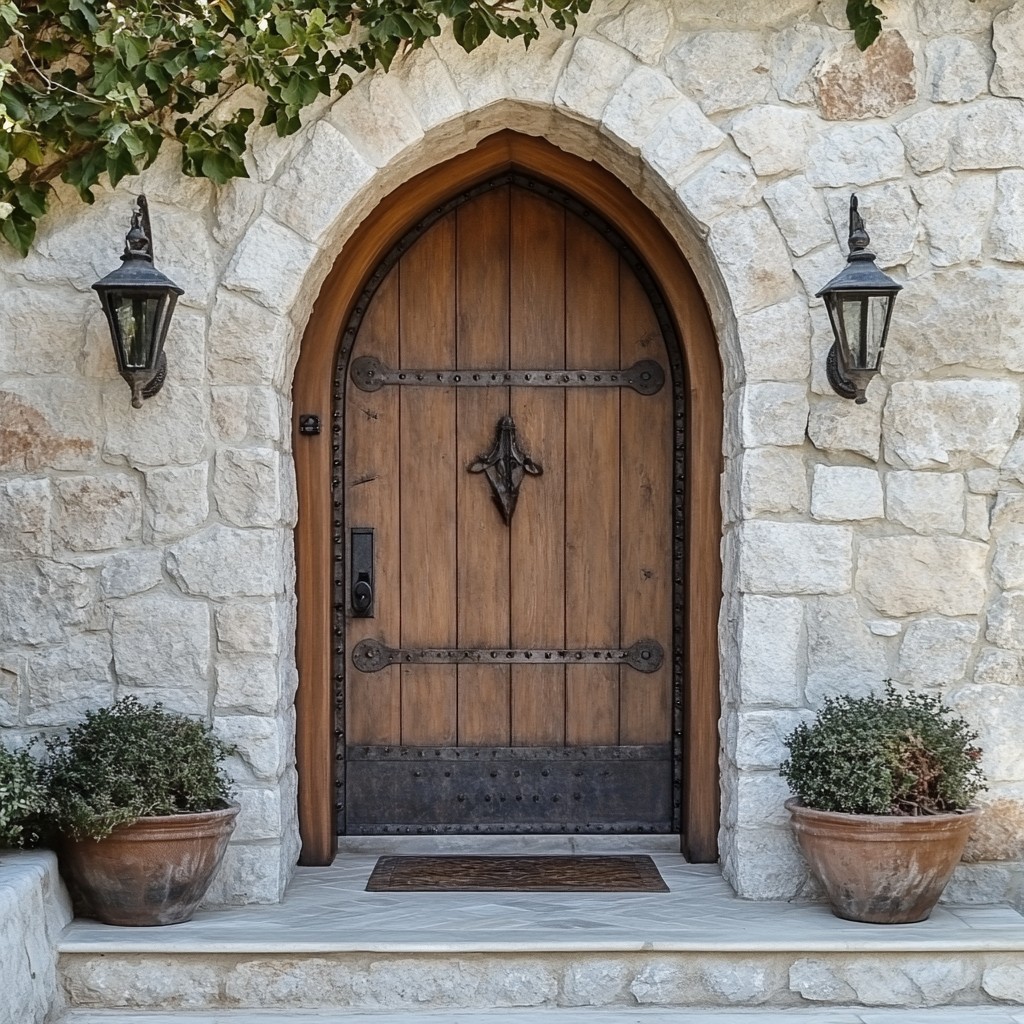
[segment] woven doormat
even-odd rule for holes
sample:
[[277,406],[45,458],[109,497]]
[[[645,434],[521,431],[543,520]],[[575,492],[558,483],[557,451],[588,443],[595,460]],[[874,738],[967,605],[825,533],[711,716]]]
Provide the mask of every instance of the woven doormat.
[[450,891],[629,892],[670,891],[650,856],[642,855],[578,855],[526,856],[441,855],[437,856],[386,856],[379,859],[366,885],[366,891]]

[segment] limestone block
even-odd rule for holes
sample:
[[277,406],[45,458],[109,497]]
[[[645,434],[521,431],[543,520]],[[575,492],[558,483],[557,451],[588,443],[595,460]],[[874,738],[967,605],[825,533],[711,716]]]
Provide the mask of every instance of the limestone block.
[[902,627],[900,623],[894,620],[882,619],[876,620],[868,620],[866,624],[869,630],[873,635],[887,637],[898,636],[902,631]]
[[841,44],[846,39],[845,35],[815,24],[800,23],[788,26],[774,35],[772,42],[771,76],[773,84],[781,100],[795,104],[808,105],[815,103],[816,97],[812,72],[826,52]]
[[123,383],[110,384],[102,393],[103,416],[107,426],[103,447],[105,456],[124,456],[132,466],[140,467],[195,464],[205,454],[206,438],[204,427],[208,413],[204,391],[175,380],[172,370],[162,390],[146,402],[146,415],[142,416],[130,405],[130,395]]
[[[316,247],[292,229],[277,222],[267,212],[253,222],[241,240],[223,278],[224,287],[248,294],[257,302],[279,313],[287,313],[301,291],[317,253]],[[282,192],[287,176],[304,174],[311,179],[307,182],[292,182],[296,189],[288,198],[298,203],[297,195],[307,200],[310,191],[323,195],[316,207],[335,199],[331,190],[323,189],[322,168],[314,161],[305,161],[293,166],[282,179],[276,191],[267,196],[268,207],[273,207],[277,196]],[[340,133],[321,121],[318,126],[324,133],[332,131],[340,137]],[[329,218],[322,215],[318,222],[325,229]]]
[[994,267],[968,268],[921,275],[901,296],[886,352],[885,371],[897,377],[914,378],[935,367],[944,366],[958,367],[973,366],[1002,371],[1024,371],[1024,346],[1021,342],[1024,330],[1024,275],[1014,269]]
[[1024,778],[1024,766],[1020,754],[1020,723],[1024,708],[1024,689],[1018,686],[974,684],[965,686],[946,697],[950,705],[967,720],[978,734],[978,745],[983,750],[982,766],[990,786],[1002,782],[1021,782]]
[[[995,200],[995,182],[990,176],[975,176],[957,179],[949,175],[933,175],[913,183],[912,190],[921,208],[921,223],[924,228],[930,262],[935,266],[942,267],[981,258],[986,226]],[[930,298],[934,298],[933,289],[925,289]],[[948,295],[949,291],[946,287],[941,294]],[[917,324],[913,317],[908,323]],[[903,304],[901,300],[901,317],[903,313]]]
[[216,715],[213,722],[214,732],[226,743],[236,748],[237,753],[228,760],[228,769],[233,778],[241,782],[248,777],[258,780],[278,780],[284,766],[283,749],[280,724],[274,718],[251,715]]
[[639,67],[628,74],[605,108],[601,119],[603,132],[638,150],[657,124],[682,98],[681,93],[664,74],[646,67]]
[[716,157],[683,183],[676,191],[688,211],[699,224],[707,225],[721,214],[752,205],[758,201],[760,194],[760,186],[747,160],[732,153],[725,153]]
[[[1024,438],[1018,438],[1011,446],[1000,467],[1000,476],[1011,479],[1020,484],[1024,484]],[[997,485],[985,493],[994,493]]]
[[1024,171],[1008,170],[996,175],[996,198],[990,229],[992,254],[996,259],[1013,263],[1024,263]]
[[958,122],[960,109],[930,107],[903,120],[895,127],[904,144],[907,159],[913,169],[919,174],[939,169],[947,165],[950,155],[950,141]]
[[[515,45],[508,46],[496,39],[496,58],[494,62],[506,83],[504,97],[510,96],[530,105],[540,105],[546,110],[550,110],[559,80],[572,52],[572,40],[556,30],[541,31],[541,36],[526,49]],[[534,112],[527,112],[521,125],[516,123],[510,111],[507,122],[511,128],[522,127],[526,130],[537,123]],[[479,74],[473,71],[470,81],[479,81]],[[472,91],[467,91],[467,95],[472,103]]]
[[629,967],[620,960],[573,959],[566,966],[562,981],[560,1004],[570,1006],[596,1006],[619,1002],[629,977]]
[[279,455],[273,449],[242,449],[228,448],[217,451],[213,479],[213,493],[219,515],[228,523],[238,526],[274,526],[281,518],[280,477]]
[[[212,233],[215,240],[227,249],[233,249],[262,204],[264,184],[255,178],[233,178],[217,188],[214,201],[215,220],[212,226]],[[257,129],[252,136],[254,158],[259,146],[258,140],[266,130]]]
[[84,476],[57,480],[53,527],[55,539],[60,547],[76,551],[99,551],[129,544],[141,540],[141,498],[138,483],[129,475],[112,473],[99,476]]
[[886,460],[892,464],[902,463],[913,470],[943,467],[964,468],[977,459],[997,467],[1009,449],[1017,430],[1021,407],[1021,391],[1012,381],[950,379],[930,381],[898,381],[891,386],[883,418],[883,436]]
[[1024,591],[1013,591],[1002,594],[989,609],[987,621],[986,639],[1000,647],[1012,650],[1024,650]]
[[931,41],[926,45],[926,93],[933,102],[944,103],[959,103],[973,100],[986,91],[990,72],[990,62],[977,44],[965,38],[954,36],[945,36]]
[[745,451],[742,458],[738,499],[740,515],[744,518],[754,518],[761,515],[790,512],[806,512],[809,506],[809,492],[806,467],[801,453],[775,448],[762,448]]
[[926,36],[932,37],[945,35],[953,24],[961,34],[975,34],[987,32],[991,24],[992,13],[971,0],[917,0],[915,8],[919,30]]
[[105,598],[121,598],[148,591],[163,582],[162,563],[162,554],[159,550],[139,548],[123,551],[112,555],[103,562],[100,574],[100,593]]
[[809,347],[810,327],[805,300],[797,296],[782,302],[741,316],[736,323],[743,360],[743,370],[746,380],[804,381],[808,376],[810,358]]
[[80,626],[85,620],[94,600],[94,586],[88,574],[73,566],[41,560],[23,561],[0,563],[0,642],[16,645],[32,645],[60,643],[67,638],[70,627]]
[[281,533],[273,530],[240,530],[214,524],[199,533],[180,542],[169,549],[166,558],[166,569],[184,593],[222,599],[241,596],[266,597],[282,592],[284,588],[284,562]]
[[[5,282],[3,309],[0,313],[0,373],[42,375],[65,362],[76,358],[81,350],[84,332],[83,327],[91,314],[99,308],[94,296],[80,293],[67,284],[45,287],[16,287],[9,277]],[[108,351],[112,352],[108,332],[106,344]]]
[[11,730],[21,724],[21,714],[22,692],[24,688],[22,684],[22,676],[25,670],[23,665],[11,658],[4,663],[0,663],[0,727]]
[[280,690],[276,660],[269,656],[232,654],[219,661],[216,672],[217,685],[214,710],[221,714],[243,713],[270,714],[277,708],[280,698]]
[[954,871],[953,876],[943,893],[940,902],[952,905],[990,905],[994,903],[1014,903],[1017,882],[1014,867],[1009,864],[996,863],[970,864],[962,862]]
[[964,859],[969,862],[1000,861],[1019,862],[1024,856],[1024,806],[1021,788],[1017,786],[997,787],[996,793],[980,797],[976,802],[982,807],[982,813],[973,828]]
[[995,65],[991,78],[991,91],[998,96],[1024,97],[1024,6],[1015,2],[1011,7],[996,15],[992,24],[992,45],[995,52]]
[[451,76],[469,111],[478,111],[490,105],[498,103],[506,98],[509,91],[508,84],[503,73],[505,64],[503,57],[506,50],[502,40],[493,35],[468,54],[455,42],[453,34],[444,33],[433,40],[432,45],[445,62]]
[[987,590],[986,564],[988,552],[987,545],[972,541],[950,538],[914,537],[867,538],[860,543],[855,589],[882,613],[898,616],[927,612],[953,616],[978,614],[984,606]]
[[766,48],[766,39],[758,33],[737,31],[708,31],[685,39],[667,54],[665,64],[668,74],[684,93],[696,100],[707,115],[754,105],[764,101],[771,84],[769,73],[771,61]]
[[871,47],[862,53],[852,41],[825,57],[815,69],[814,76],[818,106],[823,118],[832,121],[845,121],[875,117],[888,117],[915,101],[917,96],[914,53],[899,30],[886,30],[881,33]]
[[809,113],[796,109],[774,105],[763,105],[744,111],[735,117],[728,128],[739,150],[748,157],[757,175],[764,176],[802,170],[806,161],[807,147],[819,125]]
[[771,999],[781,985],[773,966],[762,961],[749,960],[712,962],[703,967],[700,972],[702,983],[712,995],[725,1004],[746,1005],[755,1005],[764,1003]]
[[715,0],[714,4],[693,4],[677,5],[676,14],[677,27],[688,29],[711,27],[739,29],[748,27],[752,23],[775,29],[782,28],[796,21],[800,21],[813,15],[818,5],[816,0],[781,0],[767,9],[757,0]]
[[[904,183],[888,183],[858,190],[859,209],[867,224],[869,232],[874,232],[871,239],[871,250],[876,254],[879,267],[890,267],[905,264],[913,257],[919,233],[918,208],[911,191]],[[850,194],[847,189],[827,194],[826,199],[837,237],[844,239],[848,235]]]
[[835,236],[821,194],[810,186],[804,177],[794,177],[774,183],[765,188],[764,198],[792,253],[796,256],[802,256],[819,246],[835,244]]
[[109,636],[85,634],[71,637],[66,644],[46,649],[29,657],[27,669],[28,711],[25,721],[30,726],[65,726],[82,720],[86,711],[110,703],[114,698],[114,683],[111,673],[111,641]]
[[403,84],[405,95],[419,123],[428,130],[460,116],[465,111],[465,104],[444,62],[430,44],[406,54],[394,64],[389,74],[395,75]]
[[103,435],[99,396],[93,382],[49,377],[5,382],[0,393],[0,471],[75,470],[91,468],[96,463]]
[[582,37],[575,42],[571,58],[562,75],[555,93],[556,106],[593,123],[599,122],[604,109],[634,64],[629,54],[619,47],[592,38]]
[[94,957],[71,958],[69,965],[62,965],[63,981],[67,997],[76,1005],[93,1007],[97,1005],[136,1008],[148,1007],[199,1008],[217,1005],[220,997],[221,966],[175,955],[156,958],[148,969],[140,970],[137,959],[114,957],[99,954]]
[[710,121],[693,101],[684,98],[669,112],[644,141],[641,151],[642,158],[666,183],[669,187],[674,188],[686,179],[696,159],[703,153],[711,151],[722,145],[726,138],[725,134]]
[[[767,772],[744,773],[739,776],[735,799],[731,802],[735,809],[735,821],[729,823],[741,828],[755,828],[769,826],[784,828],[789,825],[790,816],[784,805],[791,794],[788,783],[777,772],[779,762],[775,762]],[[783,746],[781,760],[787,753]]]
[[990,514],[990,501],[986,496],[969,494],[965,498],[965,532],[968,537],[981,540],[987,540],[992,533],[989,526]]
[[648,65],[656,65],[660,60],[672,29],[672,9],[661,3],[642,0],[627,5],[619,14],[600,26],[598,31],[612,42],[629,51],[639,60]]
[[1018,685],[1024,682],[1024,656],[1016,652],[1008,651],[998,648],[984,647],[979,654],[975,666],[973,681],[980,685],[996,684],[1001,685]]
[[965,527],[964,503],[965,488],[963,475],[954,473],[928,473],[908,471],[890,471],[886,477],[886,511],[888,518],[900,523],[921,534],[947,533],[961,534]]
[[937,618],[924,618],[908,624],[902,640],[899,654],[898,679],[904,686],[912,688],[946,689],[961,682],[964,677],[980,630],[976,623]]
[[211,424],[214,435],[219,441],[236,444],[246,440],[263,441],[278,441],[282,439],[282,425],[281,402],[278,394],[273,388],[265,387],[220,386],[211,389]]
[[1013,963],[1003,963],[984,968],[982,976],[981,987],[987,995],[1003,1003],[1024,1003],[1024,966]]
[[210,665],[210,617],[206,603],[184,600],[162,594],[144,594],[120,601],[115,605],[112,630],[114,669],[119,685],[145,691],[149,700],[166,700],[163,691],[175,691],[181,694],[191,694],[193,711],[206,714],[208,679]]
[[800,700],[802,669],[800,653],[803,633],[803,603],[797,598],[773,598],[745,594],[741,599],[741,617],[737,636],[739,660],[738,669],[739,698],[743,705],[796,705]]
[[819,706],[825,698],[845,694],[864,696],[877,692],[888,675],[885,641],[870,631],[859,610],[854,596],[819,598],[808,604],[806,614],[807,646],[807,676],[805,690],[807,700],[813,706]]
[[738,585],[742,591],[765,594],[841,594],[850,590],[852,579],[852,531],[847,527],[801,523],[755,522],[742,524]]
[[282,817],[281,794],[277,788],[234,787],[232,797],[241,807],[236,823],[236,828],[232,837],[235,842],[239,842],[272,839],[279,839],[282,833]]
[[292,324],[285,318],[243,296],[224,291],[219,294],[211,316],[210,336],[209,375],[213,384],[274,384],[281,380],[283,354],[290,346],[293,330]]
[[790,987],[808,1001],[830,1003],[852,1003],[873,1006],[907,1005],[914,1006],[934,1006],[949,1002],[959,993],[972,989],[977,983],[976,967],[950,955],[940,956],[903,956],[898,960],[871,957],[843,960],[828,958],[803,958],[795,962],[790,970]]
[[[328,216],[314,219],[309,223],[326,227],[362,185],[372,177],[371,166],[384,167],[397,155],[423,138],[423,130],[402,84],[398,78],[379,72],[362,78],[349,93],[337,100],[331,108],[326,120],[343,133],[344,141],[326,133],[318,142],[318,131],[315,127],[310,138],[310,151],[300,155],[298,162],[311,162],[313,173],[321,176],[321,187],[342,193],[332,204]],[[337,163],[317,168],[315,156],[325,155]],[[294,225],[293,221],[282,216],[283,221]],[[316,235],[307,233],[308,238],[315,239]]]
[[852,185],[863,186],[886,180],[903,178],[905,170],[904,144],[891,126],[882,124],[844,124],[821,132],[809,148],[806,178],[811,185],[838,188]]
[[993,562],[993,576],[998,584],[1005,590],[1024,589],[1024,526],[1015,524],[1005,529],[998,537],[996,544],[996,552]]
[[967,106],[957,113],[950,138],[950,165],[954,170],[991,169],[1020,167],[1022,158],[1019,141],[1024,130],[1024,102],[1014,100],[982,99]]
[[869,388],[867,403],[859,406],[835,397],[813,398],[810,404],[807,434],[814,446],[820,450],[833,454],[852,452],[876,461],[879,457],[883,400],[880,391]]
[[0,484],[0,558],[15,558],[27,555],[50,555],[52,546],[51,529],[51,514],[53,503],[52,487],[49,479],[10,479]]
[[767,210],[754,208],[724,215],[716,219],[710,230],[710,246],[732,299],[733,309],[737,315],[781,302],[794,295],[795,283],[787,249]]
[[975,494],[986,495],[995,495],[998,489],[999,481],[999,471],[988,468],[968,470],[965,474],[969,490]]
[[827,521],[859,520],[880,518],[884,516],[881,480],[876,470],[860,467],[816,465],[814,471],[811,498],[811,513],[815,519]]
[[172,540],[182,537],[203,524],[209,515],[208,480],[208,464],[203,462],[193,466],[150,469],[145,472],[146,488],[145,519],[147,539],[157,542]]
[[644,960],[643,965],[629,985],[629,991],[637,1004],[658,1006],[685,1003],[689,1001],[691,990],[687,979],[682,975],[674,961]]
[[218,651],[225,653],[277,654],[279,648],[277,606],[271,602],[234,601],[216,608],[215,618]]
[[799,894],[806,883],[807,871],[803,859],[798,850],[790,828],[763,827],[756,829],[743,829],[727,830],[724,840],[723,874],[741,898],[787,900]]
[[[302,284],[301,277],[312,261],[313,251],[307,243],[320,241],[375,172],[371,146],[362,154],[338,126],[343,125],[354,134],[364,132],[368,102],[363,92],[379,79],[375,79],[339,100],[332,111],[331,119],[318,122],[313,128],[307,145],[265,197],[265,214],[253,223],[240,244],[224,281],[227,285],[252,294],[257,302],[279,313],[286,312]],[[288,298],[274,294],[272,279],[280,280],[279,288]],[[266,260],[267,268],[256,267],[257,260]],[[381,116],[387,118],[388,107],[382,107]],[[418,133],[422,134],[414,118],[410,118]]]

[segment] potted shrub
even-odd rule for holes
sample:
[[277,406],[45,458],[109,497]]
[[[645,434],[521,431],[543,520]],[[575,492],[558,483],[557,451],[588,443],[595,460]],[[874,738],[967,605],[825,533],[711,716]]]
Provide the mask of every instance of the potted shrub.
[[984,787],[976,736],[965,721],[936,698],[921,693],[899,693],[889,681],[884,696],[859,698],[845,696],[826,700],[814,723],[799,725],[785,741],[791,755],[779,768],[796,796],[785,802],[802,852],[814,876],[821,882],[837,916],[851,920],[879,923],[909,923],[927,919],[961,857],[978,811],[971,802]]
[[40,765],[25,751],[11,752],[0,746],[0,848],[17,848],[36,845],[42,832],[48,809],[47,789],[41,777]]
[[44,769],[57,831],[59,863],[78,913],[118,925],[161,925],[190,920],[223,857],[239,807],[229,802],[229,785],[220,763],[230,751],[198,721],[125,697],[109,707],[88,713],[83,723],[47,743],[49,758]]

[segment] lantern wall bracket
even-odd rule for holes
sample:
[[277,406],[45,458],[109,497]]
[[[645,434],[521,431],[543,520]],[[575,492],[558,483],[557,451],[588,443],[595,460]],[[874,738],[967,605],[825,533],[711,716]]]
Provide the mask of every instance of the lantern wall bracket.
[[[828,382],[836,394],[846,399],[858,399],[858,390],[855,384],[843,375],[840,365],[838,343],[834,341],[829,350],[826,361],[826,374]],[[859,403],[863,404],[865,399],[861,398]]]

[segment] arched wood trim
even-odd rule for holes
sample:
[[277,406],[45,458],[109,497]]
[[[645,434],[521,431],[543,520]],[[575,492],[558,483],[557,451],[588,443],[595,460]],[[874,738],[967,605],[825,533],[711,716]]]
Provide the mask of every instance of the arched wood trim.
[[[331,504],[333,371],[340,335],[354,303],[379,262],[409,228],[445,199],[505,170],[520,170],[562,187],[596,210],[622,235],[648,266],[666,301],[682,343],[687,392],[686,531],[686,632],[688,637],[683,694],[683,853],[694,862],[716,861],[719,809],[718,764],[719,673],[717,635],[721,591],[719,478],[721,473],[722,375],[715,336],[700,288],[677,246],[653,214],[613,174],[538,139],[505,130],[484,140],[472,151],[420,174],[387,197],[349,239],[321,288],[304,335],[293,386],[293,437],[299,516],[295,533],[298,609],[296,648],[299,683],[296,699],[299,818],[303,864],[329,864],[335,856],[333,694],[330,641],[333,627],[332,510]],[[300,435],[297,422],[305,414],[316,414],[325,428],[319,435]]]

